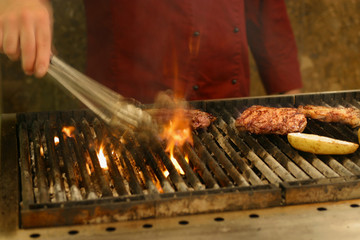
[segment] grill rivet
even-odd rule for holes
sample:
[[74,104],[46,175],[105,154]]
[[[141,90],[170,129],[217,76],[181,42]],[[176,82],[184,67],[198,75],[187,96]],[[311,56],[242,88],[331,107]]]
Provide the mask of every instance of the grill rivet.
[[326,211],[328,209],[324,207],[320,207],[316,209],[319,211]]
[[154,226],[151,224],[145,224],[144,223],[143,228],[152,228]]
[[107,233],[108,232],[112,232],[116,230],[116,228],[114,227],[110,227],[106,228]]
[[238,33],[239,32],[239,28],[237,27],[234,28],[234,33]]
[[79,233],[79,231],[75,230],[71,230],[67,233],[70,235],[75,235]]
[[183,221],[179,221],[180,226],[181,225],[185,225],[189,224],[189,222],[185,220],[181,220]]
[[217,217],[213,219],[218,222],[224,221],[224,218],[220,217]]
[[198,35],[199,37],[200,33],[201,32],[197,31],[193,33],[193,36],[197,37]]
[[37,233],[33,233],[35,234],[31,234],[30,237],[31,238],[39,238],[41,235]]
[[198,85],[194,85],[193,88],[195,91],[199,89],[199,86]]
[[237,79],[232,79],[232,84],[236,84],[237,83]]

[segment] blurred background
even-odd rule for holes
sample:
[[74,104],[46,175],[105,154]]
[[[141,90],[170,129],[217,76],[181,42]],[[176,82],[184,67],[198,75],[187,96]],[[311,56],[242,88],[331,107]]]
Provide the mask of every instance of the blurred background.
[[[354,0],[286,0],[288,12],[296,39],[299,53],[299,58],[304,85],[303,92],[335,91],[356,89],[360,88],[360,0]],[[81,107],[80,103],[60,87],[47,79],[37,79],[25,76],[21,70],[21,62],[10,62],[6,56],[0,56],[0,74],[1,86],[0,111],[4,113],[62,110],[71,110]],[[84,71],[86,54],[86,30],[83,0],[52,0],[54,11],[54,44],[57,54],[68,63],[80,71]],[[251,96],[261,96],[266,94],[260,80],[253,60],[251,60]]]

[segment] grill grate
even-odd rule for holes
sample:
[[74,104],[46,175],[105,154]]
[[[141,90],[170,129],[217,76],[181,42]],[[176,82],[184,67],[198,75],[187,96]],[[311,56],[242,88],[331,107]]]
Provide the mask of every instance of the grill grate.
[[[40,113],[25,113],[17,115],[19,154],[19,160],[21,171],[21,224],[24,228],[117,221],[166,216],[267,207],[292,204],[356,198],[360,196],[359,184],[360,162],[359,152],[344,156],[320,156],[296,151],[289,145],[285,136],[271,135],[256,135],[238,132],[234,127],[235,118],[246,108],[255,104],[270,106],[296,106],[306,104],[360,107],[358,92],[307,94],[295,96],[284,96],[191,102],[194,107],[211,113],[219,118],[206,130],[193,131],[194,141],[193,146],[186,144],[183,149],[175,148],[175,157],[184,171],[184,176],[178,173],[164,149],[164,144],[153,135],[150,139],[140,133],[134,134],[126,131],[120,140],[113,137],[107,127],[91,113],[84,111]],[[305,132],[328,136],[351,141],[357,141],[357,131],[344,125],[325,123],[309,120]],[[98,151],[102,144],[108,170],[101,168],[98,157]],[[68,136],[62,132],[63,127],[75,127],[74,135]],[[58,144],[53,141],[56,137],[60,140]],[[185,159],[186,154],[189,158],[189,164]],[[166,169],[170,175],[163,174]]]

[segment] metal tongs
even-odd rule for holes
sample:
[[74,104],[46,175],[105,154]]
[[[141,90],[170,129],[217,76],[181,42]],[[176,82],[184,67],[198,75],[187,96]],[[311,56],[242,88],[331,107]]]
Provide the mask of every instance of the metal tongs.
[[50,65],[48,71],[49,75],[51,76],[92,111],[111,127],[126,129],[131,128],[131,129],[151,127],[153,123],[150,114],[149,114],[133,104],[128,102],[124,97],[103,85],[88,77],[67,64],[55,56],[51,56]]

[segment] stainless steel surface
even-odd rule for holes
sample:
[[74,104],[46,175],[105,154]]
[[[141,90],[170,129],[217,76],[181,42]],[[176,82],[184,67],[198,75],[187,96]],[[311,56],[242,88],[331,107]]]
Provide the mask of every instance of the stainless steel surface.
[[142,111],[142,109],[126,101],[124,97],[76,70],[55,56],[52,56],[48,72],[53,78],[71,93],[108,124],[115,127],[130,127],[135,128],[147,126],[152,126],[151,116],[146,112]]
[[322,240],[352,240],[359,239],[360,233],[360,206],[360,200],[290,206],[256,210],[251,210],[195,215],[183,217],[162,218],[114,223],[38,229],[19,229],[15,231],[11,235],[0,237],[0,239],[15,240],[47,239],[58,240],[68,239],[79,240],[88,240],[105,239],[109,240],[122,239],[162,239],[166,240],[183,239],[191,240],[196,239],[212,240],[225,239],[237,239],[298,240],[311,239]]

